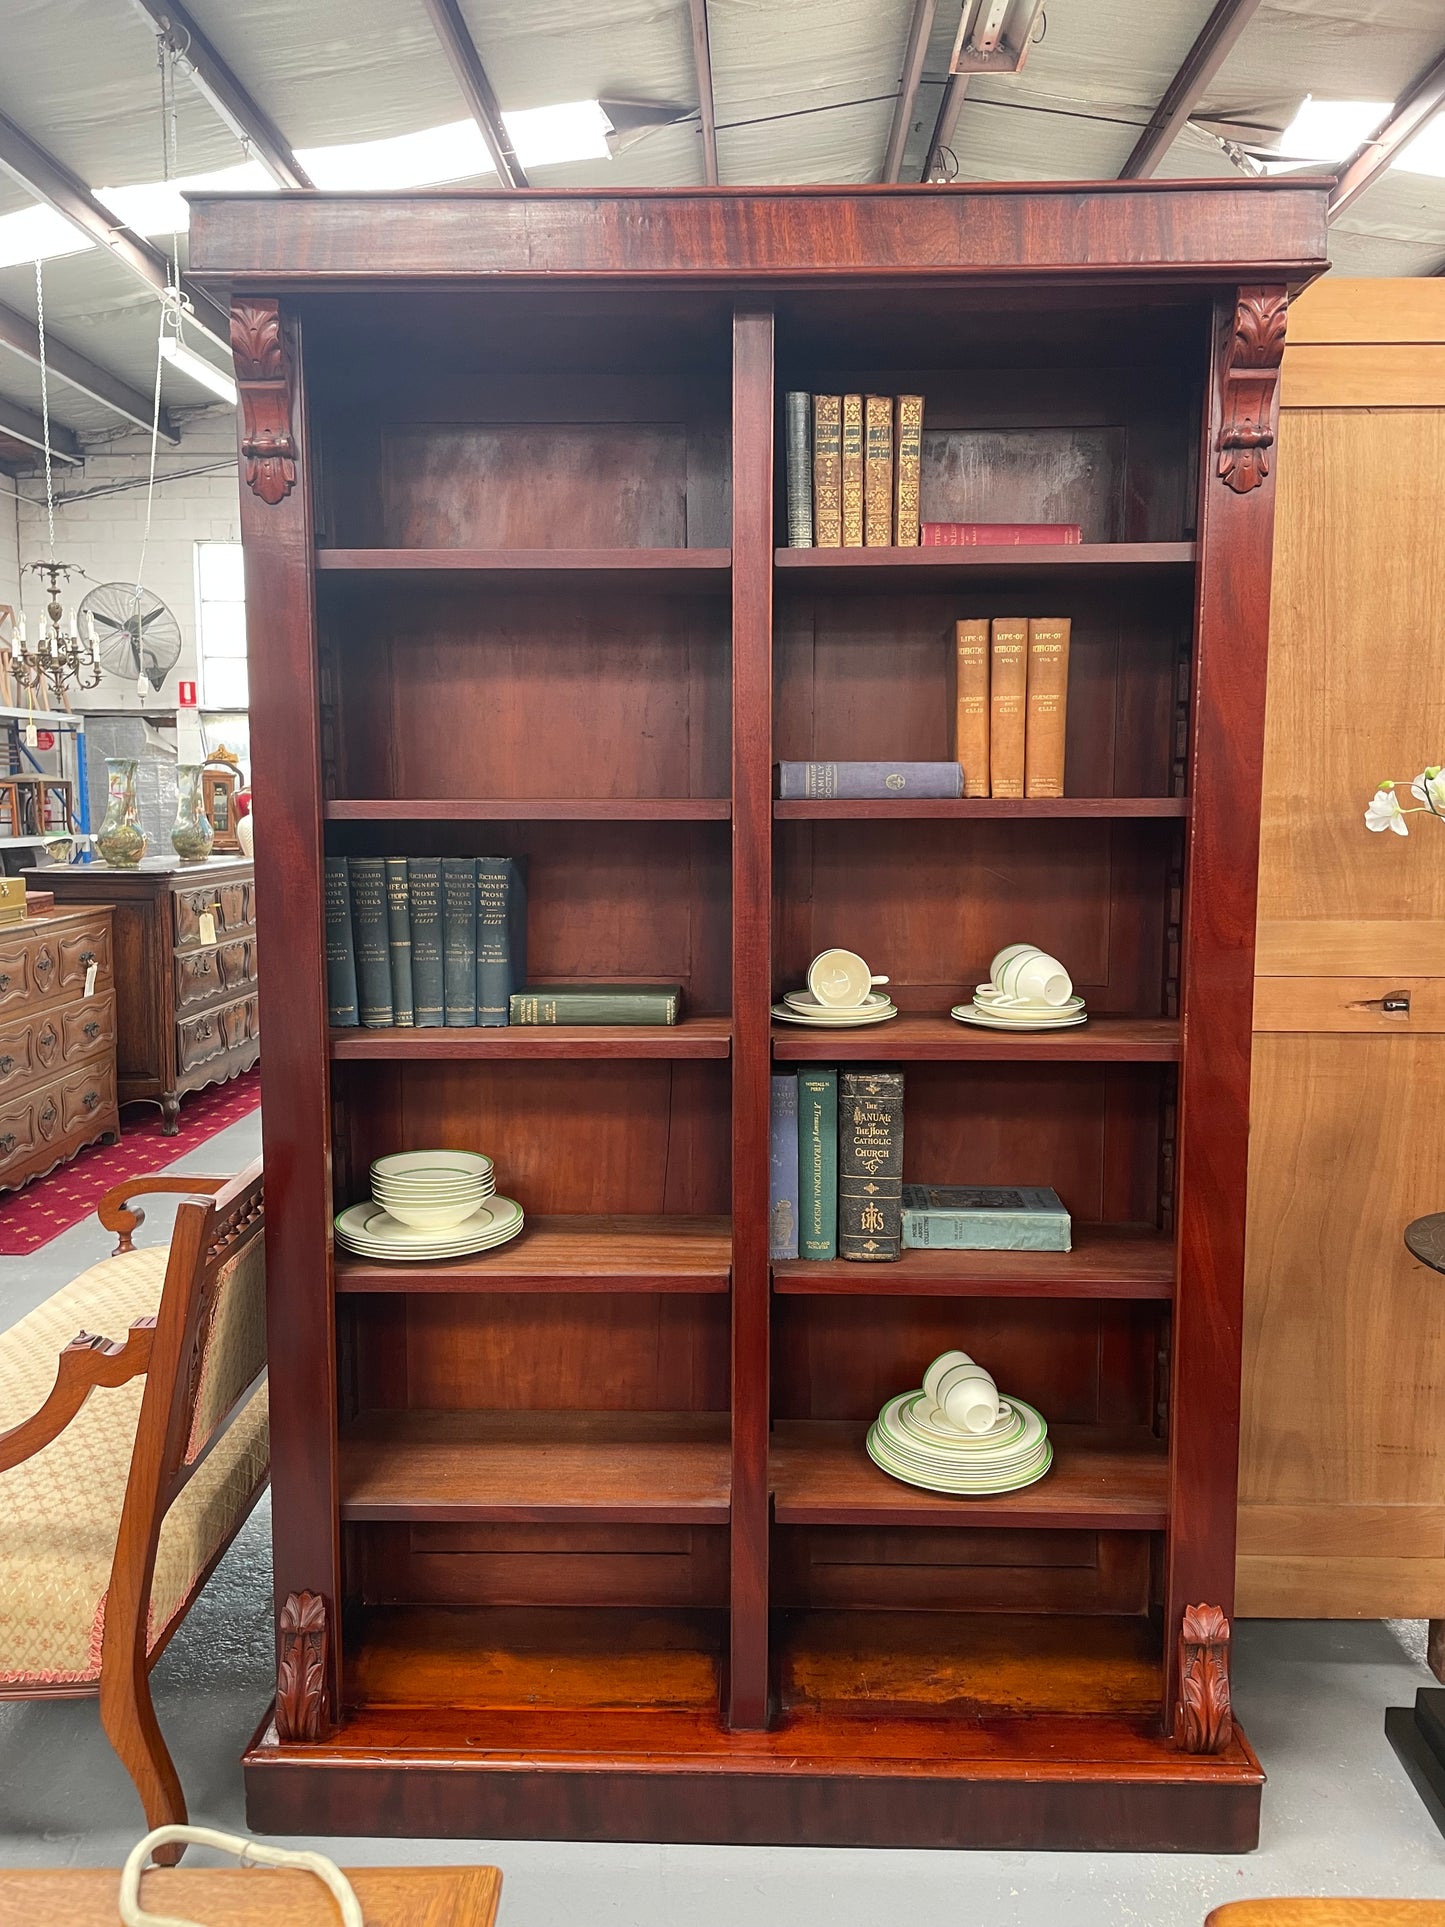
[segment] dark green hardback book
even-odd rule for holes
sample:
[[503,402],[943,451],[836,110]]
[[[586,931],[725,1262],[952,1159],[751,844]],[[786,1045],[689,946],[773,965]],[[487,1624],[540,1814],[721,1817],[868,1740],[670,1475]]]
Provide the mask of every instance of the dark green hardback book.
[[839,1243],[843,1259],[877,1262],[898,1259],[901,1248],[901,1179],[903,1144],[903,1072],[895,1070],[843,1072],[839,1080]]
[[475,1027],[477,1020],[476,989],[476,947],[477,893],[476,858],[443,858],[441,862],[441,887],[443,954],[444,1017],[446,1027]]
[[679,1020],[682,993],[680,985],[595,984],[571,984],[563,985],[531,985],[511,998],[510,1021],[519,1025],[673,1025]]
[[390,945],[384,861],[380,858],[350,857],[349,870],[360,1023],[367,1027],[392,1027],[394,1022],[390,961]]
[[396,1027],[414,1027],[412,940],[409,910],[407,863],[405,858],[386,858],[385,863],[393,1017]]
[[441,911],[441,859],[436,857],[407,858],[407,877],[411,939],[412,990],[415,1027],[442,1027],[444,1022],[444,987]]
[[835,1069],[806,1067],[798,1072],[798,1117],[800,1254],[803,1259],[832,1260],[838,1256],[837,1221],[838,1191],[838,1074]]
[[347,859],[343,857],[326,857],[324,869],[325,897],[325,928],[329,1021],[332,1027],[355,1027],[359,1021],[356,967],[352,923],[351,896]]
[[478,921],[477,938],[477,976],[478,1022],[485,1027],[506,1026],[510,1021],[510,999],[526,982],[526,860],[507,857],[482,857],[477,859]]

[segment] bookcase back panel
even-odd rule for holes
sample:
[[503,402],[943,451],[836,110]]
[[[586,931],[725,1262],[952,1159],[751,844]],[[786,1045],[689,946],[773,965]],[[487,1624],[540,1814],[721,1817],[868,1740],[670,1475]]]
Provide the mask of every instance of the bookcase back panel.
[[478,1151],[495,1158],[499,1192],[516,1198],[528,1213],[726,1213],[730,1207],[730,1090],[724,1062],[600,1061],[350,1063],[333,1065],[333,1090],[338,1097],[336,1208],[366,1196],[370,1161],[389,1152],[440,1147]]
[[986,1362],[1003,1395],[1016,1394],[1044,1412],[1050,1424],[1149,1425],[1154,1421],[1159,1320],[1153,1305],[997,1299],[822,1297],[782,1296],[774,1301],[773,1416],[872,1421],[888,1398],[920,1384],[928,1363],[942,1351],[958,1348]]
[[[876,972],[889,974],[891,995],[902,1010],[946,1011],[987,978],[991,959],[1005,944],[1033,941],[1060,959],[1095,1013],[1162,1015],[1169,832],[1157,825],[1072,821],[846,821],[780,825],[775,839],[774,958],[778,990],[803,983],[809,960],[823,948],[840,944],[865,956]],[[886,1057],[886,1035],[880,1034],[880,1057]]]
[[775,756],[780,760],[948,760],[953,756],[955,623],[962,619],[1053,614],[1072,618],[1064,791],[1070,796],[1164,796],[1172,793],[1177,664],[1190,632],[1189,588],[1127,583],[1091,586],[960,589],[943,594],[921,591],[823,596],[792,590],[780,595],[775,621]]
[[728,1535],[726,1527],[619,1525],[568,1525],[405,1525],[356,1528],[355,1595],[369,1602],[447,1603],[464,1606],[725,1607],[728,1593]]
[[[926,1530],[900,1526],[877,1527],[775,1527],[773,1536],[774,1602],[781,1607],[981,1612],[1144,1613],[1150,1606],[1150,1548],[1148,1535],[1116,1532],[991,1530]],[[961,1647],[969,1628],[958,1628]]]
[[657,596],[635,588],[514,594],[432,583],[378,586],[325,599],[322,632],[335,653],[337,794],[358,797],[724,797],[729,789],[730,614],[725,598]]
[[680,825],[663,823],[545,822],[501,824],[379,823],[331,825],[330,846],[337,853],[380,855],[515,855],[527,859],[527,975],[530,982],[678,982],[684,987],[684,1015],[719,1015],[730,1009],[730,877],[727,824]]

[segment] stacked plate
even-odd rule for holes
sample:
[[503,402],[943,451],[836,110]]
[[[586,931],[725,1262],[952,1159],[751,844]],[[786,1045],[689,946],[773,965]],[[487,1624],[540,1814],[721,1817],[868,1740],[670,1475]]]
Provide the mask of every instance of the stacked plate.
[[1009,997],[991,981],[977,986],[972,1003],[953,1007],[951,1014],[957,1021],[998,1029],[1033,1030],[1055,1029],[1080,1025],[1088,1020],[1083,997],[1075,993],[1057,1005],[1038,1000]]
[[860,1006],[838,1007],[821,1004],[811,990],[800,989],[786,992],[783,1002],[772,1006],[772,1016],[778,1020],[812,1027],[841,1028],[864,1026],[881,1023],[897,1015],[897,1009],[886,992],[871,991]]
[[[1033,1407],[1018,1399],[997,1399],[997,1417],[977,1431],[956,1423],[934,1396],[937,1387],[925,1374],[925,1387],[890,1399],[867,1434],[866,1448],[874,1463],[892,1477],[911,1486],[957,1496],[986,1496],[1021,1490],[1043,1477],[1052,1463],[1052,1449],[1044,1419]],[[934,1362],[930,1375],[951,1358],[965,1358],[956,1352]],[[985,1380],[991,1398],[996,1396],[986,1374],[976,1374]]]
[[474,1254],[509,1241],[523,1229],[524,1215],[517,1202],[496,1195],[492,1160],[476,1153],[439,1150],[398,1154],[377,1160],[371,1168],[373,1198],[339,1213],[335,1221],[337,1240],[345,1250],[364,1257],[417,1262],[439,1260]]

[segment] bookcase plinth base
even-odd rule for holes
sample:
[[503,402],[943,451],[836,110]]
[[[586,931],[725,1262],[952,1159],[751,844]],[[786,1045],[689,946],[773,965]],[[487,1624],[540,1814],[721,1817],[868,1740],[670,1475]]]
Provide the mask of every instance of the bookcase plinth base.
[[767,1733],[726,1732],[712,1719],[689,1714],[599,1715],[585,1723],[548,1716],[443,1715],[398,1708],[366,1712],[321,1745],[281,1745],[269,1716],[244,1757],[248,1825],[260,1833],[762,1845],[1163,1851],[1240,1853],[1257,1846],[1263,1771],[1241,1732],[1219,1756],[1191,1756],[1132,1720],[1032,1718],[961,1727],[953,1722],[840,1718],[793,1720]]

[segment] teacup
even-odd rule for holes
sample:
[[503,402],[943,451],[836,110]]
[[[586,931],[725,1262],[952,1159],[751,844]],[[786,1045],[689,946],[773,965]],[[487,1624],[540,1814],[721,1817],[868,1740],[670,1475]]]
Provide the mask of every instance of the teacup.
[[971,1360],[954,1366],[942,1374],[939,1381],[939,1404],[949,1423],[960,1431],[975,1435],[987,1432],[998,1420],[1000,1413],[1000,1400],[995,1382],[986,1369]]
[[810,964],[807,975],[808,986],[820,1005],[838,1009],[862,1007],[873,985],[889,983],[888,977],[872,974],[866,961],[855,953],[835,948],[819,953]]
[[1003,996],[1021,1003],[1042,1003],[1057,1007],[1064,1005],[1073,993],[1072,981],[1059,961],[1033,945],[1011,945],[995,957],[990,970],[991,981]]

